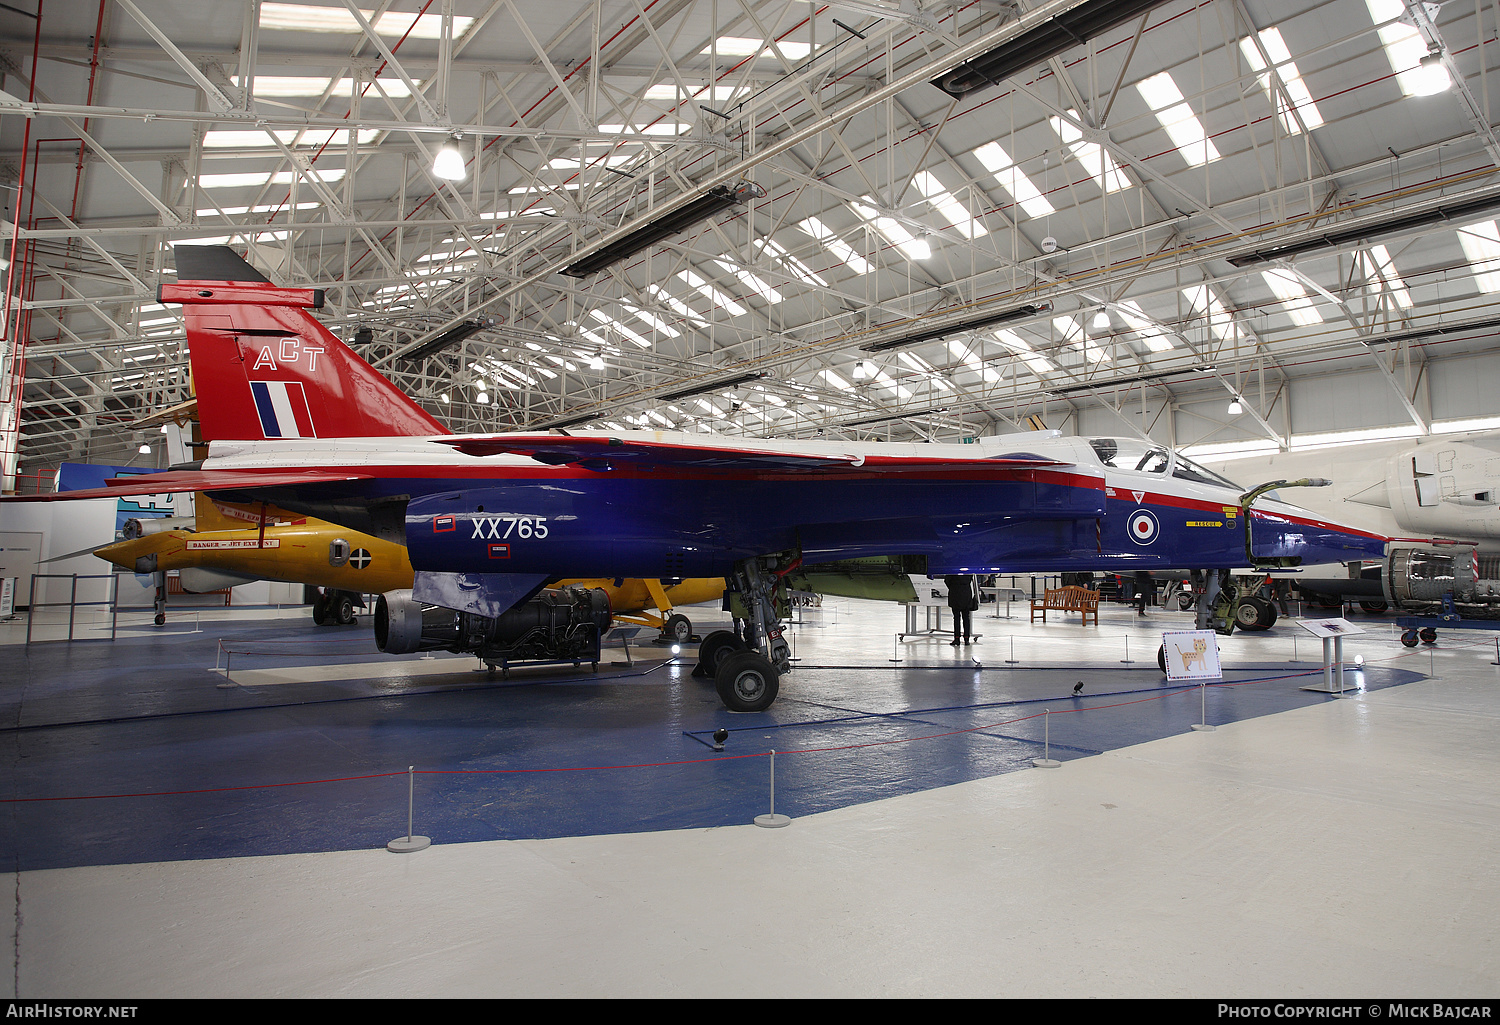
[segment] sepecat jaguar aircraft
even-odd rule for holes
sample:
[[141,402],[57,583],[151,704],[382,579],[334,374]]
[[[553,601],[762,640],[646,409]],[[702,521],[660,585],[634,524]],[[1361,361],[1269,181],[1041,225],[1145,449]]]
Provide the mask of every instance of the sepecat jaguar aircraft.
[[159,300],[183,306],[207,458],[162,472],[121,479],[103,495],[202,490],[223,501],[257,502],[330,521],[406,547],[415,575],[413,588],[385,594],[376,612],[376,637],[387,651],[416,650],[421,644],[483,654],[494,624],[556,577],[725,577],[746,628],[705,637],[699,658],[731,710],[762,710],[773,701],[792,660],[780,624],[778,596],[788,575],[803,567],[872,556],[903,557],[914,571],[930,575],[1203,568],[1210,581],[1199,607],[1199,626],[1226,624],[1217,585],[1233,567],[1331,564],[1382,558],[1388,538],[1338,524],[1279,500],[1266,485],[1248,492],[1171,451],[1139,439],[1063,437],[1041,432],[980,438],[976,444],[810,442],[651,431],[564,431],[453,435],[333,335],[308,311],[322,307],[322,290],[275,286],[227,247],[177,247],[178,281],[159,286]]

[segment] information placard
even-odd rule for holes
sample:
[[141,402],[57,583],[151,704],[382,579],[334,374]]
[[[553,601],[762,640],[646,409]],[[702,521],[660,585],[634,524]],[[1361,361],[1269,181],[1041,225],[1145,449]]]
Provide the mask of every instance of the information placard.
[[1169,631],[1162,634],[1165,656],[1167,677],[1169,681],[1194,680],[1222,680],[1222,675],[1216,633],[1211,630],[1195,631]]

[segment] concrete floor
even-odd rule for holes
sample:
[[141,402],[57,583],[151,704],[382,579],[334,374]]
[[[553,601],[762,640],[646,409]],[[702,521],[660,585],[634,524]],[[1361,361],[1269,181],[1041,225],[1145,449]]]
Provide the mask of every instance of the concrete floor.
[[[1500,756],[1493,738],[1500,712],[1500,674],[1491,633],[1442,632],[1437,649],[1403,650],[1387,624],[1360,618],[1372,633],[1347,641],[1346,652],[1434,677],[1070,759],[1057,769],[1025,769],[797,817],[783,830],[744,824],[653,832],[439,844],[409,856],[373,849],[20,871],[0,880],[14,907],[0,927],[15,964],[0,986],[6,996],[134,999],[157,997],[865,996],[1415,998],[1500,997]],[[1011,638],[1030,665],[1114,661],[1154,650],[1154,634],[1186,625],[1175,613],[1138,619],[1116,606],[1099,627],[987,619],[975,654],[1002,659]],[[901,625],[899,608],[836,602],[795,631],[797,655],[807,660],[883,662]],[[1291,664],[1293,635],[1305,660],[1317,649],[1293,622],[1228,640],[1223,660]],[[905,642],[902,654],[936,664],[956,654],[938,636]]]

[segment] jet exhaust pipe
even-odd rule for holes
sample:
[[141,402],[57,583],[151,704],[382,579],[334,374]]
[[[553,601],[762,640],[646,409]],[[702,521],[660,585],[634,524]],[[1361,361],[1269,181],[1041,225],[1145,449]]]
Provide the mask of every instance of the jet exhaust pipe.
[[1476,560],[1471,548],[1463,547],[1440,552],[1429,548],[1393,548],[1388,555],[1384,580],[1387,600],[1395,604],[1406,602],[1439,602],[1449,593],[1461,601],[1473,600],[1476,588]]
[[123,540],[132,540],[149,535],[174,530],[185,530],[192,531],[196,529],[196,517],[189,516],[185,517],[155,517],[133,518],[126,520],[121,530]]
[[415,601],[409,588],[381,594],[375,609],[375,633],[378,649],[388,654],[402,654],[436,650],[473,654],[486,661],[597,659],[600,639],[613,622],[608,597],[604,590],[573,586],[545,590],[495,619]]

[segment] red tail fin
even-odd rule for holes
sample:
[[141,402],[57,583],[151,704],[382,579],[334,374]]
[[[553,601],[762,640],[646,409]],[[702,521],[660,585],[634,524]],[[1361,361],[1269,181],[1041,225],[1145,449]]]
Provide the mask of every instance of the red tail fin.
[[226,246],[199,247],[177,246],[178,283],[159,286],[158,301],[183,305],[201,428],[204,441],[309,438],[424,436],[451,433],[306,312],[323,307],[322,289],[278,288]]

